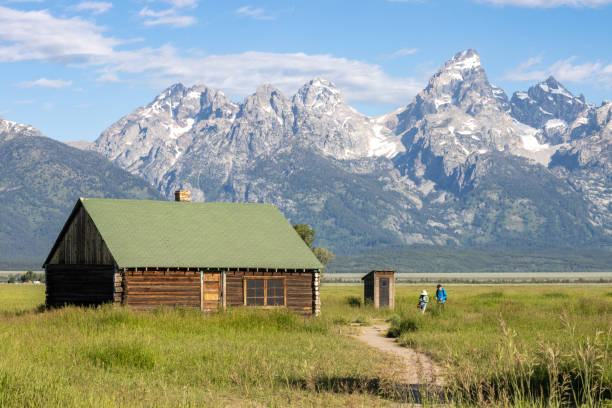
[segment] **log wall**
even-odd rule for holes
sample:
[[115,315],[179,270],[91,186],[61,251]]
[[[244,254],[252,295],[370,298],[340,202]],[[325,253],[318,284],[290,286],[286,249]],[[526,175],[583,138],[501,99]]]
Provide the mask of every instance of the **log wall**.
[[55,247],[48,263],[53,264],[97,265],[106,265],[115,264],[111,254],[89,215],[81,205],[76,211],[68,222],[67,228],[61,236]]
[[286,307],[297,313],[307,315],[315,314],[318,315],[317,309],[321,308],[317,290],[315,295],[315,278],[313,272],[279,272],[273,271],[259,272],[251,270],[230,270],[226,272],[226,304],[233,307],[244,306],[244,277],[271,276],[285,277],[286,285]]
[[136,269],[125,271],[124,276],[125,281],[123,297],[123,303],[133,309],[151,309],[160,306],[178,306],[190,308],[200,308],[201,289],[200,280],[200,272],[196,270],[183,270],[175,269],[153,270]]
[[114,298],[114,280],[115,270],[113,265],[66,265],[48,264],[46,267],[46,303],[47,307],[58,307],[69,304],[88,306],[98,305],[108,302],[113,302]]
[[[65,304],[94,305],[109,302],[126,305],[132,309],[151,309],[161,306],[199,308],[205,311],[213,311],[224,305],[236,307],[244,305],[244,285],[245,277],[283,277],[285,282],[285,303],[287,308],[297,313],[305,315],[320,315],[319,272],[287,272],[243,270],[229,270],[224,272],[226,276],[224,288],[222,286],[221,272],[205,272],[201,283],[199,270],[175,269],[157,269],[149,268],[125,270],[116,270],[113,265],[60,265],[48,264],[47,269],[47,306],[61,306]],[[223,288],[226,296],[221,297]]]

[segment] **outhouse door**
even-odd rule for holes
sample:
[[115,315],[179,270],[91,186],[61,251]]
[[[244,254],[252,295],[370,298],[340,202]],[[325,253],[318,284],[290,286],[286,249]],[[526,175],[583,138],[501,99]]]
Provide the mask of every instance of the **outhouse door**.
[[200,287],[200,303],[202,311],[213,311],[218,310],[221,290],[221,284],[220,273],[211,273],[201,272]]
[[379,306],[389,306],[389,278],[380,278],[379,281]]

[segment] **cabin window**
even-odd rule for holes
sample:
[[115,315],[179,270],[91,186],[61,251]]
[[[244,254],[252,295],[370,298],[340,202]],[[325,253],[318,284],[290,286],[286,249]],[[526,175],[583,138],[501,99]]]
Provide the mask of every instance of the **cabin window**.
[[285,279],[282,277],[245,277],[244,284],[244,301],[246,306],[285,306]]

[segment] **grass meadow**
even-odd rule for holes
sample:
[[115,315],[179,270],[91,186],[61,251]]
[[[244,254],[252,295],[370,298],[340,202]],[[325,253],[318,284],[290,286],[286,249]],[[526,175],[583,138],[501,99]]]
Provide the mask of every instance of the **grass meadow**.
[[0,407],[167,406],[397,406],[404,397],[393,392],[398,368],[392,357],[377,352],[347,335],[357,326],[388,319],[399,342],[431,355],[444,369],[446,392],[423,405],[438,405],[443,402],[448,406],[610,406],[610,391],[612,384],[612,284],[573,286],[551,285],[446,286],[450,299],[444,311],[432,303],[424,316],[415,309],[419,290],[435,291],[433,286],[399,284],[396,289],[396,311],[378,310],[361,303],[361,285],[322,286],[322,318],[303,319],[286,312],[236,309],[203,317],[197,310],[161,309],[151,312],[136,312],[110,306],[93,309],[69,307],[45,312],[40,306],[44,299],[44,286],[0,285]]

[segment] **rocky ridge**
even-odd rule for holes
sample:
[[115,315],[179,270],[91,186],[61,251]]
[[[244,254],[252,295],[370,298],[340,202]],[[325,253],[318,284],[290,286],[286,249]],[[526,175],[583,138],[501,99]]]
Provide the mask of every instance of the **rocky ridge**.
[[[92,148],[132,173],[143,177],[169,197],[176,188],[190,188],[194,199],[210,201],[262,201],[276,203],[292,220],[308,222],[317,228],[329,246],[341,250],[412,243],[500,245],[590,243],[610,240],[609,180],[594,184],[608,168],[610,116],[605,104],[598,109],[572,94],[552,78],[508,99],[504,91],[490,83],[474,49],[457,53],[434,74],[425,89],[407,106],[380,117],[362,115],[347,104],[338,88],[321,77],[308,82],[290,99],[272,85],[263,85],[241,103],[232,102],[221,92],[202,86],[188,88],[178,83],[160,94],[154,101],[124,117],[103,132]],[[556,120],[566,125],[554,127]]]

